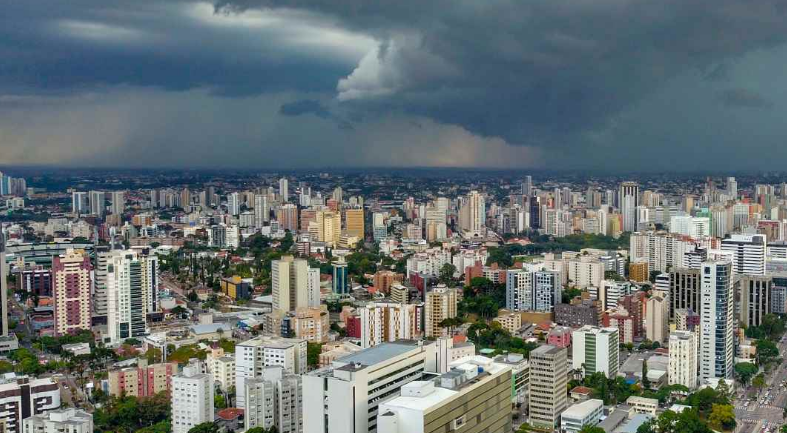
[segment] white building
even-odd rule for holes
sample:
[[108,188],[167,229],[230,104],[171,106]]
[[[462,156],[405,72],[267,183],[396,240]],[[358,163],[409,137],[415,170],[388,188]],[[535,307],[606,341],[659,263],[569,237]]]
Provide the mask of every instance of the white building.
[[53,410],[40,415],[34,415],[28,418],[23,421],[23,433],[93,433],[93,415],[82,410],[71,408],[63,408],[61,409]]
[[623,219],[623,231],[632,232],[637,231],[637,214],[636,210],[639,205],[639,186],[633,182],[623,182],[620,186],[618,198],[619,206]]
[[716,378],[733,379],[734,341],[734,296],[733,289],[734,285],[733,266],[730,262],[714,261],[703,262],[702,269],[700,327],[700,356],[699,363],[700,379],[704,380]]
[[41,415],[50,410],[58,409],[61,404],[59,385],[49,378],[7,377],[0,380],[0,425],[4,424],[6,433],[22,433],[23,422],[28,416]]
[[645,328],[646,332],[646,338],[654,342],[663,343],[667,337],[669,332],[669,303],[666,297],[666,292],[663,294],[655,294],[647,300]]
[[237,407],[243,407],[245,403],[244,389],[244,381],[248,378],[260,378],[266,366],[282,366],[287,373],[302,374],[307,371],[307,340],[293,339],[270,336],[262,336],[236,344],[235,359],[235,378]]
[[597,372],[603,372],[607,378],[616,378],[619,368],[619,347],[620,341],[618,329],[610,327],[606,328],[600,328],[587,325],[572,332],[572,366],[574,370],[582,370],[586,377]]
[[591,399],[573,405],[567,408],[561,415],[561,430],[567,433],[578,433],[584,426],[594,426],[599,423],[603,414],[603,400]]
[[301,376],[288,373],[281,367],[264,367],[261,377],[248,379],[244,383],[245,402],[244,407],[244,426],[246,430],[256,427],[261,427],[267,430],[275,427],[279,433],[301,433],[303,429],[302,412],[302,404],[303,396],[301,384]]
[[154,254],[149,254],[147,250],[134,249],[132,250],[116,250],[102,256],[98,262],[99,266],[105,267],[98,271],[103,277],[102,284],[106,286],[107,308],[108,344],[116,345],[122,343],[125,339],[140,337],[147,333],[146,326],[147,314],[157,311],[158,281],[158,257]]
[[365,306],[357,308],[356,313],[360,316],[361,326],[361,347],[368,348],[386,342],[391,342],[402,339],[413,339],[419,336],[420,324],[420,316],[415,304],[385,303],[370,303]]
[[746,235],[736,234],[726,239],[722,239],[721,246],[722,251],[731,253],[733,257],[733,272],[737,275],[745,274],[750,275],[765,275],[766,267],[767,245],[766,236],[762,234]]
[[210,374],[201,373],[199,365],[189,365],[184,368],[182,373],[172,377],[172,392],[171,405],[172,419],[171,424],[173,433],[186,433],[197,424],[214,421],[214,390],[213,379]]
[[674,331],[670,334],[668,343],[669,353],[668,380],[669,385],[683,385],[692,391],[697,385],[697,372],[698,368],[697,363],[697,342],[696,333],[689,331]]
[[512,311],[536,311],[549,312],[553,311],[555,305],[561,302],[562,290],[561,278],[559,273],[554,271],[533,271],[521,269],[506,271],[506,308]]
[[710,218],[706,217],[693,217],[689,215],[678,215],[670,218],[670,232],[688,236],[695,238],[705,237],[711,235]]
[[340,432],[373,433],[377,432],[378,409],[388,396],[397,396],[404,385],[411,382],[421,380],[426,372],[436,372],[436,352],[434,343],[402,340],[392,343],[384,343],[334,361],[331,366],[311,372],[303,376],[303,386],[306,391],[303,398],[304,418],[304,433]]

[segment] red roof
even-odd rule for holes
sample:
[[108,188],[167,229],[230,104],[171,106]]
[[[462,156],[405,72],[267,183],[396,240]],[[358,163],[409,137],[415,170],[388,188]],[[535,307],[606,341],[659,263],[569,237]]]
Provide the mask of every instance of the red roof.
[[590,388],[582,386],[577,386],[570,391],[571,394],[577,393],[580,394],[589,395],[594,391]]
[[243,415],[244,410],[239,408],[226,408],[218,411],[217,416],[224,420],[231,420],[236,419]]

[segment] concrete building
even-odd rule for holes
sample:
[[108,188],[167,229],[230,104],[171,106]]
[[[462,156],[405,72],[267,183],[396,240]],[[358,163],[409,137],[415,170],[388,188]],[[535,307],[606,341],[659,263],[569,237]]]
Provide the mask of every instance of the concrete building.
[[7,286],[8,270],[8,265],[6,262],[6,244],[4,235],[0,227],[0,338],[5,338],[9,336],[8,319],[8,305],[7,294],[8,290]]
[[287,312],[292,311],[298,308],[304,308],[308,307],[308,264],[306,260],[302,259],[296,259],[292,256],[282,256],[281,259],[272,261],[271,266],[271,280],[273,303],[273,309]]
[[464,364],[457,367],[433,380],[415,381],[402,386],[401,395],[380,405],[377,417],[377,432],[382,433],[438,433],[450,431],[461,431],[467,433],[509,433],[512,429],[510,391],[511,393],[511,368],[500,364],[495,364],[490,360],[482,367],[472,364]]
[[718,261],[709,261],[702,264],[702,281],[701,302],[703,307],[700,311],[700,349],[699,368],[701,380],[714,379],[733,379],[734,341],[734,318],[733,263]]
[[567,408],[561,415],[561,430],[566,433],[578,433],[584,426],[594,426],[599,423],[603,414],[603,400],[591,399],[574,404]]
[[357,209],[345,209],[345,230],[348,235],[355,236],[362,240],[365,238],[364,221],[364,211],[361,207]]
[[189,365],[184,368],[182,373],[172,377],[172,391],[171,407],[172,419],[171,424],[173,433],[186,433],[197,424],[214,421],[214,386],[212,376],[201,372],[198,365]]
[[638,227],[637,214],[637,208],[640,204],[639,191],[639,187],[637,183],[633,182],[623,182],[620,186],[618,196],[618,207],[621,213],[623,221],[623,231],[630,232],[636,231]]
[[701,276],[700,269],[687,269],[677,269],[670,272],[670,290],[668,298],[670,306],[669,311],[670,319],[675,319],[675,310],[684,309],[688,309],[696,312],[700,312]]
[[457,317],[457,289],[442,287],[436,287],[427,293],[425,299],[425,337],[433,337],[444,336],[448,331],[439,325],[444,319]]
[[361,325],[361,347],[368,348],[386,342],[392,342],[403,339],[407,340],[415,339],[421,335],[420,317],[422,309],[414,304],[382,303],[370,303],[355,310],[360,317]]
[[104,257],[100,264],[103,268],[104,282],[106,290],[107,308],[107,338],[105,342],[111,345],[120,345],[125,339],[141,337],[147,333],[146,325],[147,315],[157,310],[158,298],[158,260],[156,254],[151,254],[148,249],[115,250]]
[[6,433],[23,433],[23,421],[31,416],[41,415],[50,410],[58,409],[61,404],[59,385],[49,378],[8,377],[0,380],[0,425],[4,425]]
[[256,427],[261,427],[268,430],[274,427],[281,433],[303,433],[303,394],[300,375],[288,373],[281,367],[265,367],[260,377],[249,379],[244,382],[246,399],[243,407],[244,411],[244,426],[246,430]]
[[461,342],[455,342],[453,337],[440,337],[435,340],[437,359],[437,373],[444,373],[448,371],[451,363],[464,358],[475,356],[475,345],[471,342],[467,341]]
[[658,400],[656,399],[636,396],[631,396],[626,400],[626,404],[632,407],[630,411],[636,414],[648,415],[655,418],[658,408]]
[[570,304],[559,304],[555,306],[555,322],[559,325],[574,327],[581,327],[586,325],[597,326],[600,324],[599,316],[600,306],[600,301],[587,299],[585,300],[572,300]]
[[23,420],[23,433],[93,433],[93,418],[92,414],[79,409],[69,408],[63,408],[50,411],[43,414],[32,416]]
[[762,324],[763,315],[771,313],[771,296],[773,285],[773,277],[767,276],[743,275],[738,282],[737,299],[736,307],[738,315],[739,324],[748,328],[754,326],[758,326]]
[[561,300],[562,290],[562,281],[559,273],[552,271],[532,271],[522,269],[518,270],[509,270],[505,272],[506,294],[506,308],[511,311],[536,311],[551,312]]
[[378,411],[386,396],[398,396],[403,386],[411,382],[422,380],[428,372],[436,372],[436,352],[434,343],[401,340],[393,343],[385,343],[333,361],[331,366],[311,372],[303,376],[303,388],[309,391],[304,393],[303,405],[305,416],[303,422],[305,433],[346,432],[367,433],[377,433]]
[[522,327],[522,321],[520,313],[507,313],[494,318],[491,320],[500,324],[502,328],[511,334],[515,334],[518,329]]
[[530,352],[530,381],[529,414],[530,424],[536,427],[551,429],[556,427],[560,415],[567,406],[567,349],[547,345],[543,345]]
[[572,332],[572,366],[574,370],[581,370],[586,377],[597,372],[603,372],[608,379],[616,377],[620,366],[619,351],[620,338],[617,328],[601,328],[585,326]]
[[109,388],[109,394],[118,397],[125,395],[137,397],[149,397],[161,392],[169,392],[171,389],[171,378],[177,371],[177,363],[162,363],[147,365],[147,360],[139,357],[137,366],[124,368],[115,370],[110,370],[108,374]]
[[646,303],[645,334],[646,338],[654,342],[663,343],[668,336],[669,330],[669,309],[668,300],[661,295],[655,294],[648,299]]
[[238,407],[243,407],[245,403],[244,388],[244,381],[248,378],[260,378],[266,366],[282,366],[287,373],[302,374],[307,371],[307,340],[293,339],[269,336],[261,336],[236,345],[235,358],[236,373],[235,371],[236,401]]
[[640,262],[632,262],[629,266],[629,280],[636,282],[643,283],[649,282],[649,269],[647,261],[642,261]]
[[63,335],[75,333],[81,330],[91,330],[91,310],[92,266],[89,257],[82,250],[69,250],[64,255],[53,257],[52,271],[53,297],[55,325],[54,330],[56,335]]
[[668,380],[669,385],[683,385],[692,391],[697,385],[697,369],[698,371],[697,356],[698,350],[697,335],[691,331],[674,331],[670,334],[668,343],[669,353]]
[[722,251],[731,253],[733,257],[733,271],[735,275],[765,275],[766,271],[767,243],[765,235],[761,234],[747,235],[735,234],[721,241],[721,247]]

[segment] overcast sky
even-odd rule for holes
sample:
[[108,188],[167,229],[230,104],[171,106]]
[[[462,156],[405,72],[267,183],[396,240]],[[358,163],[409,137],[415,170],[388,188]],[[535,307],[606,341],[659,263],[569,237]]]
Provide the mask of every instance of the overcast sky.
[[713,171],[783,169],[787,158],[787,2],[780,0],[247,0],[211,2],[180,0],[27,0],[7,2],[0,17],[0,165],[284,168],[398,166]]

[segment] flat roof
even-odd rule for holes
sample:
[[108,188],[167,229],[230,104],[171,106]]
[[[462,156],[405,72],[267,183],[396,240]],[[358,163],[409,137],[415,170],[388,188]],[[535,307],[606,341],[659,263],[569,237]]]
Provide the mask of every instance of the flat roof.
[[586,417],[595,410],[603,407],[603,401],[596,399],[590,399],[573,405],[567,408],[561,415],[563,417],[577,419],[582,419]]
[[383,343],[367,349],[340,358],[334,361],[340,363],[353,364],[357,363],[365,366],[369,366],[377,364],[392,358],[406,353],[418,346],[416,341],[410,340],[398,340],[400,341]]

